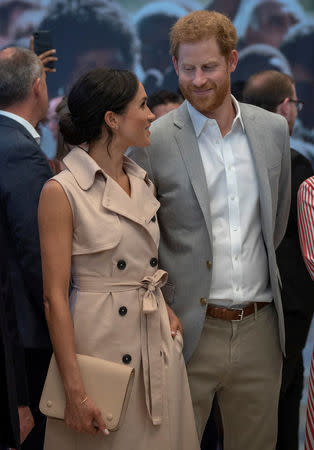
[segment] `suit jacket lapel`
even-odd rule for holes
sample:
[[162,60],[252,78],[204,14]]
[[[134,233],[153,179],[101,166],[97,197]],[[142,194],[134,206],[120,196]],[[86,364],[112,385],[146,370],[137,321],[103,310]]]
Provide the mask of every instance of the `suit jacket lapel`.
[[209,198],[207,188],[207,183],[202,161],[198,146],[196,135],[188,111],[186,102],[174,112],[174,123],[178,128],[175,138],[177,143],[187,170],[194,191],[203,214],[211,242],[212,240],[212,232],[210,214]]
[[242,118],[245,130],[249,143],[255,165],[256,174],[258,179],[260,203],[261,209],[261,218],[262,230],[265,242],[272,242],[272,214],[271,207],[272,203],[270,187],[269,183],[265,148],[271,147],[272,144],[269,140],[268,136],[261,132],[257,122],[255,114],[250,110],[247,109],[245,105],[240,104]]

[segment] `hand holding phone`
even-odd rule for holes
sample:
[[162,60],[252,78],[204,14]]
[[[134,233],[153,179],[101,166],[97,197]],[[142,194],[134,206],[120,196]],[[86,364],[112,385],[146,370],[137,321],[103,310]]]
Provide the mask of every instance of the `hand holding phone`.
[[39,30],[34,33],[31,39],[30,48],[38,55],[42,62],[46,71],[55,72],[54,63],[58,59],[54,55],[56,51],[52,45],[52,40],[50,31]]

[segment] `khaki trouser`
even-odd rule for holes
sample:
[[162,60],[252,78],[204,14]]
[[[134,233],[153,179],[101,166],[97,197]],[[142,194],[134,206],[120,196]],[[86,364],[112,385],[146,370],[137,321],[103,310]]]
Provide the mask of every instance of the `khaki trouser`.
[[224,430],[224,450],[274,450],[276,446],[277,432],[277,412],[281,380],[282,360],[278,332],[277,317],[275,307],[271,304],[240,321],[227,321],[206,317],[200,340],[196,349],[188,365],[188,373],[194,409],[199,436],[201,438],[209,415],[214,394],[216,391],[221,412]]

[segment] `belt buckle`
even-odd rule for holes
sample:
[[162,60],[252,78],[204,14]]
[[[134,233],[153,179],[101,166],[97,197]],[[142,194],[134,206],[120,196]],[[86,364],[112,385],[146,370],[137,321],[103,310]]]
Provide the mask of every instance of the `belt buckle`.
[[233,320],[234,321],[242,321],[243,319],[244,313],[244,309],[243,308],[238,311],[242,311],[239,313],[239,317],[238,318]]

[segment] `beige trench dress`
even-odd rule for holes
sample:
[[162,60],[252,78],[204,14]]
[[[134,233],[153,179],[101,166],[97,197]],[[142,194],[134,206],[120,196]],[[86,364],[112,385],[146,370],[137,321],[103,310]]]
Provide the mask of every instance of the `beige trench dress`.
[[120,363],[130,364],[135,370],[135,381],[128,408],[123,424],[118,431],[110,433],[108,437],[101,435],[91,436],[73,431],[66,426],[63,421],[49,419],[47,424],[44,450],[199,450],[199,448],[185,366],[182,354],[182,336],[171,337],[167,310],[160,289],[167,279],[167,273],[158,269],[159,227],[155,216],[160,204],[154,196],[154,187],[143,170],[132,161],[125,157],[124,168],[129,177],[131,188],[130,198],[116,182],[102,171],[94,160],[82,149],[74,148],[64,160],[67,169],[54,177],[62,186],[67,196],[73,212],[74,233],[72,251],[72,275],[74,288],[71,295],[70,303],[74,326],[77,353],[86,354]]

